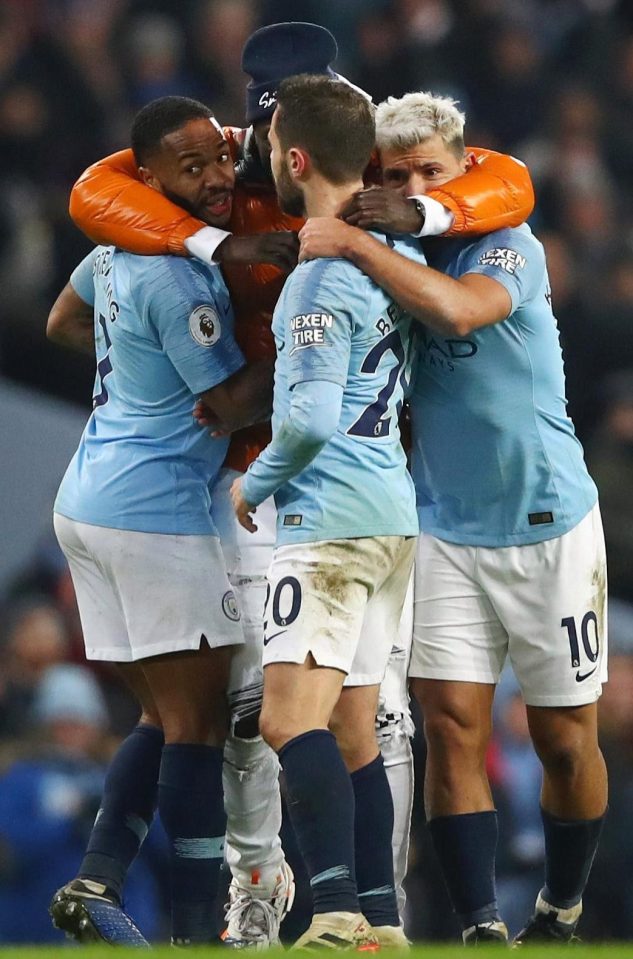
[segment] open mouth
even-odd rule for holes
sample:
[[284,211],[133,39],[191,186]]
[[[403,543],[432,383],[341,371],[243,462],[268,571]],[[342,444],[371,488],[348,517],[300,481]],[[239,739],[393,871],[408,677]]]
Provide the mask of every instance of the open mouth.
[[210,214],[216,217],[222,216],[230,213],[232,206],[232,194],[228,193],[223,193],[209,200],[206,204],[206,208]]

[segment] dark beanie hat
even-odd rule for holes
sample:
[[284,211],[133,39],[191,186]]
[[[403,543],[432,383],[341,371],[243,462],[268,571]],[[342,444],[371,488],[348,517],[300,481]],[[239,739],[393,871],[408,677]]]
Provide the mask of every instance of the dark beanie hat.
[[325,28],[316,24],[304,22],[287,22],[266,26],[253,33],[246,42],[242,55],[242,70],[251,77],[246,89],[246,123],[251,124],[271,117],[276,105],[278,87],[283,79],[304,73],[337,76],[329,65],[337,56],[338,48],[334,36]]

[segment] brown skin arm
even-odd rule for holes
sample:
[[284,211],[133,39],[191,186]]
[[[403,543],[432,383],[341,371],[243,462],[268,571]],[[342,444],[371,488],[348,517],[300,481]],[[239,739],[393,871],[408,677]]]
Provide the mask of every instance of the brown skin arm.
[[95,350],[93,307],[81,299],[69,282],[62,290],[49,313],[46,330],[47,337],[52,341],[63,346],[93,355]]
[[210,428],[214,434],[223,435],[270,418],[272,411],[272,401],[274,362],[269,359],[255,362],[245,366],[222,383],[201,394],[194,410],[194,416],[200,425]]
[[335,218],[311,218],[300,232],[301,248],[300,260],[318,257],[343,257],[350,260],[387,292],[412,315],[445,336],[465,336],[472,330],[504,320],[511,313],[511,298],[505,288],[495,280],[478,274],[466,274],[458,279],[454,279],[426,266],[414,262],[389,248],[362,230],[350,226]]

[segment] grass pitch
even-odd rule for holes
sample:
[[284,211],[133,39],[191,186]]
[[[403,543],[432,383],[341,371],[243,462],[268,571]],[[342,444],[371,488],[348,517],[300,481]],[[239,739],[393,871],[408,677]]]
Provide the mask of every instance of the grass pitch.
[[[513,954],[525,959],[600,959],[633,959],[633,943],[590,944],[521,947],[518,952],[513,950]],[[0,947],[0,959],[61,959],[65,956],[72,959],[73,955],[88,959],[111,959],[120,954],[141,956],[147,954],[146,950],[113,948],[109,946],[75,946],[69,945],[68,949],[57,947]],[[415,944],[407,955],[411,959],[466,959],[471,950],[465,951],[459,943],[449,945]],[[222,946],[185,950],[185,956],[231,956],[231,951]],[[501,959],[504,954],[503,947],[495,945],[487,947],[477,946],[476,959]],[[167,946],[160,946],[150,951],[151,959],[172,959],[182,953]],[[288,951],[280,950],[271,950],[266,953],[268,959],[279,959]],[[386,956],[402,956],[402,953],[386,950],[380,950]]]

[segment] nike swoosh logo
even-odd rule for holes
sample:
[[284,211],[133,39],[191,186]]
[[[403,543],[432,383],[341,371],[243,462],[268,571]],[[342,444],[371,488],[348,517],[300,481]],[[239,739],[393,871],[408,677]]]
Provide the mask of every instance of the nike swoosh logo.
[[284,634],[287,630],[283,630],[279,631],[270,635],[271,636],[264,637],[263,643],[265,647],[272,639],[273,639],[280,635]]
[[588,678],[597,670],[597,666],[587,673],[583,674],[577,671],[575,678],[578,683],[582,682]]

